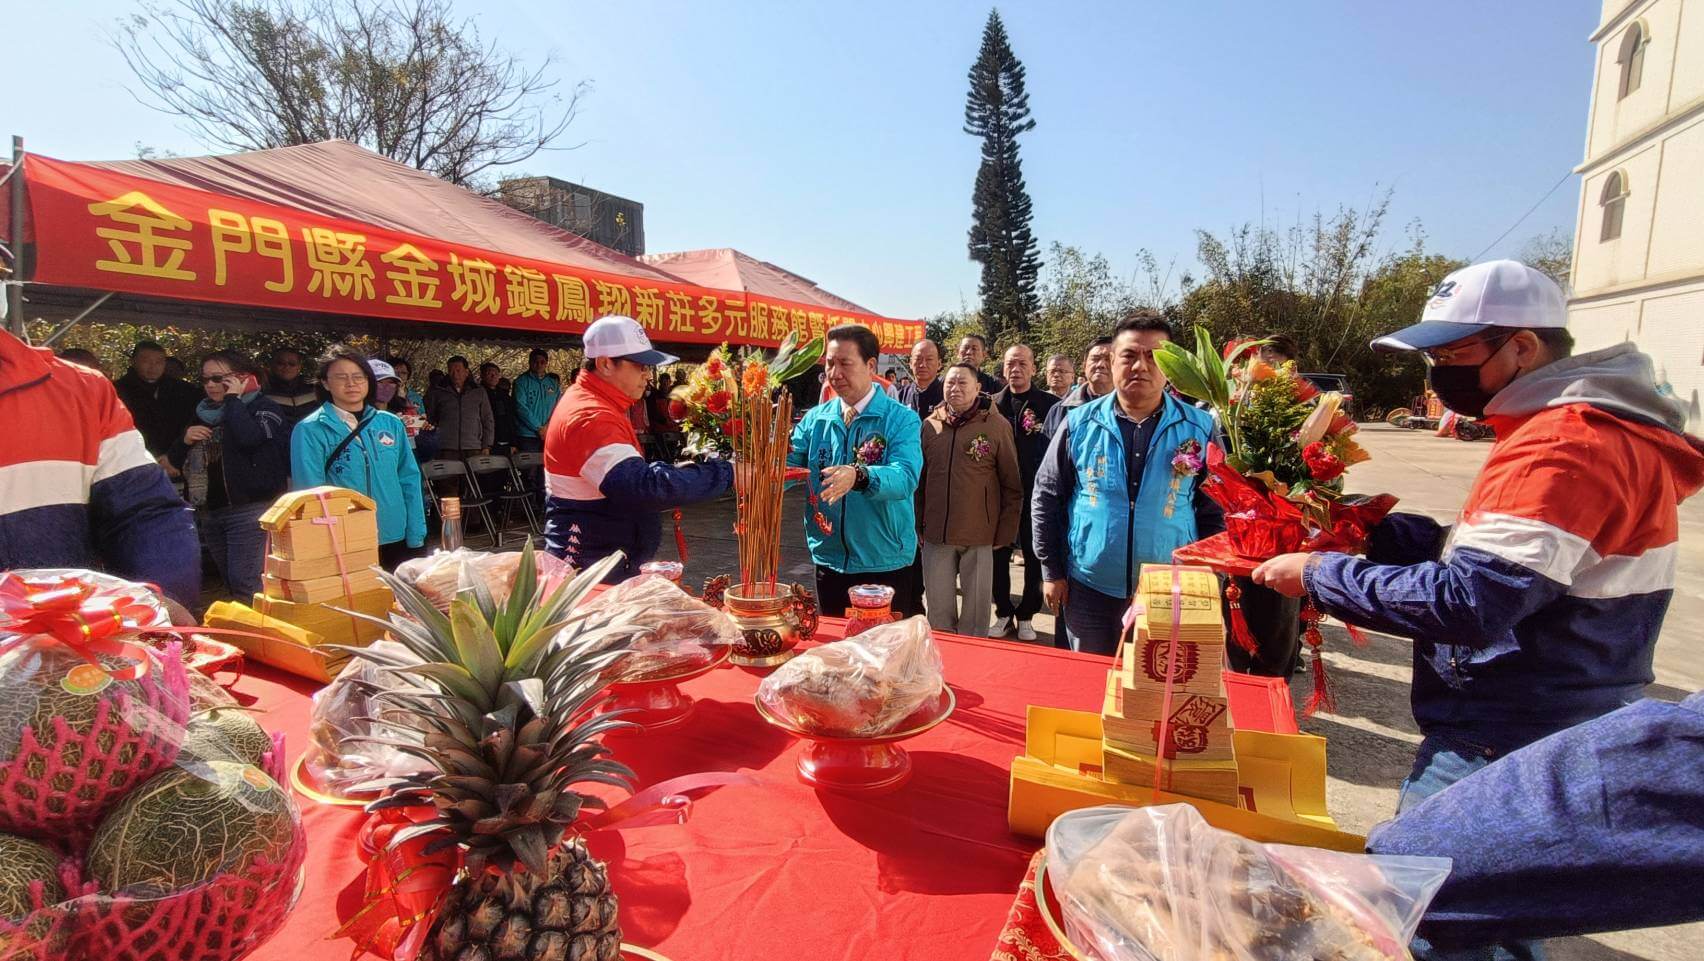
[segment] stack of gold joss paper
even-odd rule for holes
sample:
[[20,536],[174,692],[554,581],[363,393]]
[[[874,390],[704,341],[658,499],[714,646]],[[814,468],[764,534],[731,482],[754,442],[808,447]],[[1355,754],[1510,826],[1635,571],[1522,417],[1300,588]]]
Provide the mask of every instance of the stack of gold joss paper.
[[[1109,672],[1102,712],[1104,776],[1111,781],[1153,787],[1158,772],[1161,787],[1173,793],[1237,804],[1238,780],[1228,702],[1223,680],[1225,633],[1218,578],[1207,568],[1143,565],[1138,583],[1132,628],[1122,642],[1115,668]],[[1168,671],[1172,679],[1169,709],[1165,699]]]

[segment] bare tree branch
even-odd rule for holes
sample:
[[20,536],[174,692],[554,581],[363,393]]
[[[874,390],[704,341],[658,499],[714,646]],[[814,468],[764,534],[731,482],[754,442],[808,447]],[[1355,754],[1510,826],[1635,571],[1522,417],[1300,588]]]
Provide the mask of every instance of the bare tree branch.
[[214,149],[263,149],[334,139],[348,140],[457,184],[479,186],[489,170],[523,162],[556,145],[573,120],[590,84],[583,81],[564,91],[553,77],[554,56],[533,67],[482,39],[472,20],[455,18],[448,0],[147,0],[140,12],[120,22],[111,40],[135,76],[134,96],[145,105],[183,119],[193,134]]

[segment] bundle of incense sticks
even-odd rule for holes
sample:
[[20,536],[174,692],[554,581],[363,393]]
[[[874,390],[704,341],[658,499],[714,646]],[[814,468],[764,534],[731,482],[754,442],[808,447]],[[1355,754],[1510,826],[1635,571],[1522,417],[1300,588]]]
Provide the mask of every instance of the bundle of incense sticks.
[[767,389],[741,397],[744,428],[734,440],[738,513],[736,531],[739,552],[742,594],[749,597],[774,595],[778,575],[784,479],[791,438],[792,398],[789,391],[781,391],[779,400],[772,400]]

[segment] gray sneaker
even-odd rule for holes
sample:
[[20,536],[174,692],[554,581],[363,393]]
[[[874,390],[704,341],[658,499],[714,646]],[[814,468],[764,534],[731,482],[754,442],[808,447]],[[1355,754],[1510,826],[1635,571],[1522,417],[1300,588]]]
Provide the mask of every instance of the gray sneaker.
[[1008,617],[996,617],[990,626],[989,637],[994,638],[1005,637],[1011,628],[1012,622],[1012,618]]
[[1036,632],[1030,620],[1017,620],[1017,639],[1026,642],[1033,642],[1038,639]]

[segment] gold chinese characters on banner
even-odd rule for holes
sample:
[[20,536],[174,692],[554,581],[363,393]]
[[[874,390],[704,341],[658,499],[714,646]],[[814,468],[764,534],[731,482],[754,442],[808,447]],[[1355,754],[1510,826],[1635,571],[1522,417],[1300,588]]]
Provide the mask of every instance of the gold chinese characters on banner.
[[791,332],[804,342],[840,324],[860,324],[874,330],[885,352],[903,352],[923,336],[923,324],[668,281],[663,276],[629,277],[517,257],[131,176],[113,170],[31,156],[25,164],[36,248],[34,282],[197,301],[575,334],[601,315],[632,315],[659,341],[777,345]]

